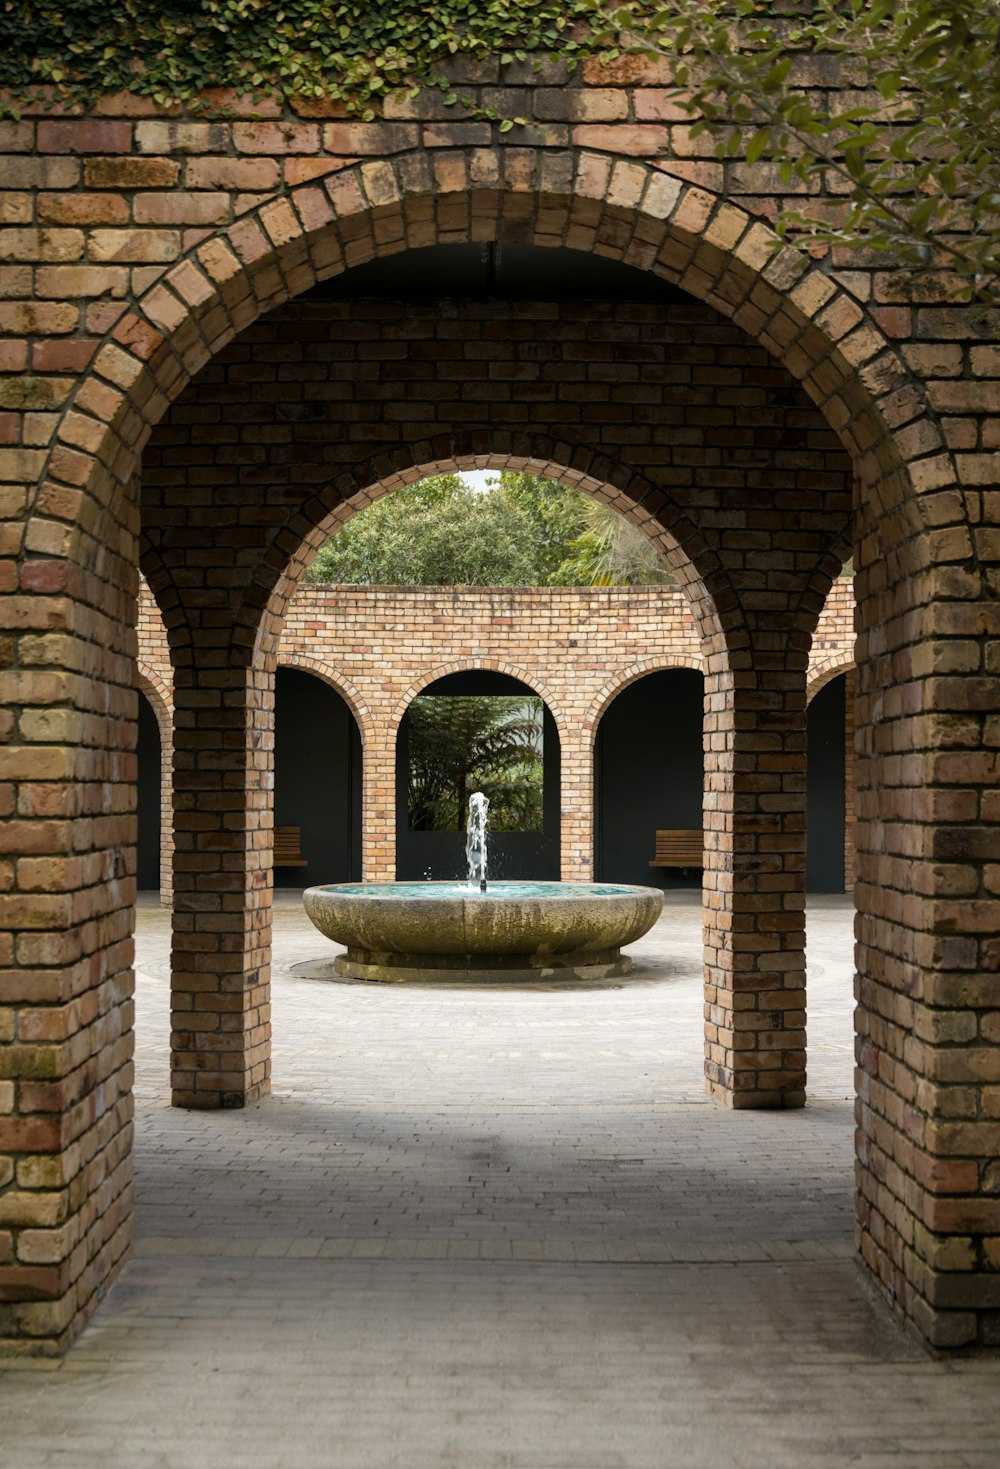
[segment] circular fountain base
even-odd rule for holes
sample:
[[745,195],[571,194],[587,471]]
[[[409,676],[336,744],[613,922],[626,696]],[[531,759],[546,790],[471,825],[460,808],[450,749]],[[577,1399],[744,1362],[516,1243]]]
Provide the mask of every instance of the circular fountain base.
[[349,950],[334,962],[338,975],[378,982],[484,983],[609,979],[631,973],[632,961],[619,950],[647,932],[662,910],[662,893],[657,889],[616,884],[496,882],[484,892],[462,883],[419,883],[340,884],[307,889],[303,897],[307,914],[319,930]]
[[383,954],[351,949],[334,960],[333,968],[337,975],[377,983],[517,983],[551,981],[605,980],[627,976],[634,970],[632,960],[615,949],[535,956],[482,954],[469,955]]

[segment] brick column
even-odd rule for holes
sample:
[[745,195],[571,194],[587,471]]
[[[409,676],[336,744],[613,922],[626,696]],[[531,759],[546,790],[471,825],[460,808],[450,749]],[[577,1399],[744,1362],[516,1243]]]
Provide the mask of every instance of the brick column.
[[[989,590],[1000,582],[997,532],[986,528],[974,538],[980,561],[966,560],[972,537],[938,531],[925,539],[958,562],[891,579],[891,562],[872,537],[869,561],[860,567],[858,692],[857,833],[857,1198],[858,1238],[863,1257],[893,1303],[934,1347],[1000,1347],[1000,792],[997,787],[1000,729],[1000,603]],[[938,502],[959,515],[962,502],[939,469],[944,486]]]
[[172,1080],[174,1105],[200,1108],[239,1107],[254,1102],[270,1090],[270,985],[273,791],[273,675],[210,664],[176,669],[174,705],[175,807],[174,902],[172,972]]
[[394,881],[396,877],[396,763],[397,729],[387,716],[377,719],[365,748],[363,768],[362,829],[362,880],[370,882]]
[[594,868],[594,797],[593,734],[591,728],[585,724],[586,710],[574,710],[569,716],[564,712],[559,731],[560,741],[560,876],[563,881],[592,881]]
[[805,853],[806,703],[804,671],[759,671],[745,684],[727,673],[711,673],[706,681],[705,794],[705,878],[706,1086],[711,1094],[733,1108],[798,1107],[805,1102]]
[[0,1360],[9,1353],[52,1356],[67,1347],[126,1258],[132,1233],[132,932],[135,885],[134,781],[137,696],[130,682],[134,651],[134,573],[126,560],[108,556],[101,576],[82,577],[68,562],[42,559],[6,563],[17,575],[17,596],[9,596],[0,665],[0,813],[5,818],[0,876]]

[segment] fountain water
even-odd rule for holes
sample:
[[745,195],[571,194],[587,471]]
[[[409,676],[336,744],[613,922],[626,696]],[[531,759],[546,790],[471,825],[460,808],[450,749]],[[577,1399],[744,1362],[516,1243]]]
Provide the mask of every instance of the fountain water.
[[607,979],[631,973],[632,961],[619,950],[644,935],[662,912],[663,894],[659,889],[613,883],[486,882],[486,837],[487,797],[478,792],[471,798],[467,832],[468,882],[438,882],[337,884],[306,889],[303,903],[312,922],[325,935],[348,949],[333,962],[337,974],[385,982],[453,981],[480,983],[549,979]]
[[487,855],[487,823],[489,800],[482,792],[476,792],[470,797],[467,824],[466,854],[468,869],[468,879],[471,886],[478,886],[484,893],[487,889],[486,873]]

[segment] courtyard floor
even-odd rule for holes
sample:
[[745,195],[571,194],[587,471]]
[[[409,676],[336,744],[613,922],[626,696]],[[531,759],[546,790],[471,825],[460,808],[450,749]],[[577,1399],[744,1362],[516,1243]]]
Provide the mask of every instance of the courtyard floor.
[[809,1107],[788,1113],[728,1112],[705,1100],[701,1072],[700,908],[691,892],[673,896],[655,930],[632,950],[642,969],[631,979],[593,987],[389,988],[307,978],[333,950],[306,922],[294,893],[277,894],[274,956],[274,1096],[246,1112],[190,1113],[168,1107],[168,915],[147,898],[139,910],[137,971],[137,1233],[134,1259],[64,1363],[0,1363],[0,1463],[4,1469],[643,1469],[833,1469],[996,1469],[1000,1462],[1000,1360],[931,1361],[898,1327],[857,1270],[852,1249],[852,911],[846,898],[816,898],[809,911]]

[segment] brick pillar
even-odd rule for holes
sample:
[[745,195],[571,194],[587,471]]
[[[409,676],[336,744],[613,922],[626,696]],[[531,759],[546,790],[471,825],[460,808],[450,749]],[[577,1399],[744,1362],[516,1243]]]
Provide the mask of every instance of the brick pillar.
[[802,1106],[805,1100],[805,851],[806,705],[804,672],[764,669],[749,677],[749,686],[727,673],[711,673],[706,681],[705,790],[705,873],[706,1087],[711,1094],[733,1108]]
[[174,1105],[200,1108],[237,1107],[252,1103],[270,1090],[270,991],[274,722],[274,675],[209,663],[176,669],[174,698],[175,828],[171,1062]]
[[389,720],[376,719],[365,748],[363,766],[362,831],[362,880],[370,882],[394,881],[396,877],[396,772],[397,726],[391,726]]
[[8,628],[0,643],[0,813],[5,818],[0,866],[0,1359],[9,1354],[53,1356],[68,1346],[127,1256],[132,1231],[132,935],[135,887],[135,749],[137,698],[130,675],[134,648],[134,574],[127,561],[107,557],[102,579],[82,576],[68,562],[39,559],[17,565],[17,597],[8,598]]
[[569,715],[564,715],[559,731],[560,743],[560,874],[562,881],[592,881],[594,868],[594,773],[593,730],[584,722],[586,711],[574,711]]
[[858,834],[857,1055],[857,1216],[860,1252],[896,1307],[934,1347],[1000,1346],[1000,797],[996,782],[1000,744],[1000,601],[990,595],[988,575],[1000,585],[995,532],[982,531],[981,550],[990,567],[966,561],[889,583],[885,558],[876,557],[861,572],[857,782]]

